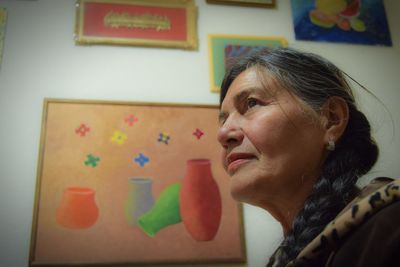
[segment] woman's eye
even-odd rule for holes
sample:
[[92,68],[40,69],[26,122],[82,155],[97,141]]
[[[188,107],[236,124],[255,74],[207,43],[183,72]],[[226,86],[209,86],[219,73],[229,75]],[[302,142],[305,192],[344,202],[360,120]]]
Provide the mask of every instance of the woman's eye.
[[247,108],[251,108],[259,104],[258,100],[257,100],[253,98],[249,98],[248,100],[247,98]]

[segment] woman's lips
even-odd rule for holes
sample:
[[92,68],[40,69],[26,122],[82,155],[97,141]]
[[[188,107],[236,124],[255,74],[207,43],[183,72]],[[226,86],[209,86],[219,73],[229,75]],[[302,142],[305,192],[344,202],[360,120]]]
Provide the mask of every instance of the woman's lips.
[[241,166],[256,158],[254,155],[245,153],[233,153],[229,155],[228,156],[226,160],[227,166],[227,172],[231,175],[235,173]]

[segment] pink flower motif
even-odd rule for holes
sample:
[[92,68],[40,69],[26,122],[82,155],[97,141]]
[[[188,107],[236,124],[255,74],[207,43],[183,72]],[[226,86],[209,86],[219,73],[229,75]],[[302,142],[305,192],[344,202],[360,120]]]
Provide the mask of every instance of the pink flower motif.
[[132,114],[128,116],[123,120],[130,126],[133,126],[135,122],[139,121],[138,120],[138,118],[137,118]]
[[196,129],[193,133],[194,137],[195,135],[198,140],[204,135],[204,131],[203,133],[200,129],[196,128]]
[[90,128],[84,124],[82,123],[79,127],[75,129],[75,133],[81,136],[82,137],[84,137],[89,131],[90,133]]

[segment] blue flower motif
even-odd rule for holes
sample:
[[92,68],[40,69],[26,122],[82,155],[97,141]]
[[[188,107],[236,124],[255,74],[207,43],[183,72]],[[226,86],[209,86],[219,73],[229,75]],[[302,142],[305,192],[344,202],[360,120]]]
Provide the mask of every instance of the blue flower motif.
[[142,167],[151,160],[143,154],[141,153],[139,153],[139,157],[138,155],[135,159],[134,157],[134,162],[136,162]]

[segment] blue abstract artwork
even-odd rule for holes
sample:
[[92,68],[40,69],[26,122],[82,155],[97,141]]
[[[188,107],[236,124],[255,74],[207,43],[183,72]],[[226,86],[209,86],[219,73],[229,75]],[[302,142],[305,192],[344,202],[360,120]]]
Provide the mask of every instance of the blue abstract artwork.
[[301,40],[357,44],[370,45],[392,46],[392,42],[388,24],[384,7],[382,0],[291,0],[295,38]]

